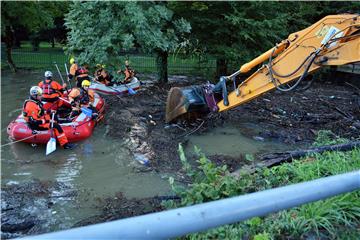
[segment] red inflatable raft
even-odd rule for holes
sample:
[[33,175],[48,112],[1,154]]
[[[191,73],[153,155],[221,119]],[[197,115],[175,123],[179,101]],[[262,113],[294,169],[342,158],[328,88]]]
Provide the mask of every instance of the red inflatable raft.
[[[95,93],[95,98],[94,105],[98,111],[98,115],[97,119],[92,119],[91,116],[88,116],[84,113],[82,113],[75,118],[74,118],[72,122],[60,124],[64,131],[70,143],[71,142],[75,142],[83,140],[90,137],[97,122],[99,122],[103,117],[104,113],[105,103],[104,99]],[[50,137],[50,130],[37,130],[34,132],[29,128],[25,120],[21,114],[17,118],[8,125],[7,132],[12,140],[16,141],[20,141],[28,143],[41,144],[45,144],[49,141]]]

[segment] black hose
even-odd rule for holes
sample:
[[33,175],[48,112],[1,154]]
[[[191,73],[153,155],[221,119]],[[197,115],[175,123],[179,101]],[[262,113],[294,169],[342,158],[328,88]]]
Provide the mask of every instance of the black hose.
[[288,74],[282,75],[276,72],[272,67],[272,56],[275,50],[275,47],[271,55],[270,56],[269,61],[269,65],[272,70],[273,74],[274,75],[278,77],[288,77],[296,73],[308,60],[314,52],[313,52],[308,56],[305,59],[294,71]]
[[307,58],[307,59],[312,55],[313,55],[311,59],[305,69],[303,73],[293,86],[292,86],[288,88],[284,88],[280,87],[281,83],[279,86],[276,82],[276,80],[273,75],[273,71],[270,63],[270,66],[267,65],[269,72],[271,80],[279,91],[286,92],[290,91],[296,88],[301,81],[306,77],[311,66],[315,59],[319,53],[319,51],[317,52],[312,52]]

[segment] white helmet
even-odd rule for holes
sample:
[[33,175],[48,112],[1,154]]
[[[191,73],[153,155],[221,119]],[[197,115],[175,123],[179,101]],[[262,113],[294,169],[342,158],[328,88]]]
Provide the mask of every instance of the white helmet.
[[39,96],[41,96],[43,92],[41,88],[38,86],[34,86],[30,88],[30,95],[34,97]]
[[53,75],[51,71],[46,71],[44,75],[46,78],[51,78]]

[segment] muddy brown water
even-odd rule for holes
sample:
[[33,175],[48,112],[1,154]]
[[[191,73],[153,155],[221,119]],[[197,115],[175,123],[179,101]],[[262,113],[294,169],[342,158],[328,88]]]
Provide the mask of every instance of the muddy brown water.
[[[37,215],[42,216],[41,221],[42,228],[34,231],[34,233],[53,231],[70,228],[76,223],[92,216],[100,214],[100,209],[95,207],[99,200],[115,196],[119,191],[127,198],[144,198],[162,195],[171,195],[170,189],[167,179],[169,173],[158,171],[139,171],[139,165],[124,139],[115,138],[109,134],[110,129],[108,125],[100,124],[89,139],[80,142],[74,150],[63,150],[58,146],[57,151],[46,158],[45,153],[45,146],[38,146],[34,147],[24,143],[17,143],[1,148],[1,182],[2,192],[9,188],[29,183],[35,179],[42,182],[56,182],[59,186],[51,189],[49,196],[52,202],[45,202],[41,196],[31,196],[33,202],[29,205],[20,206],[17,210],[19,214],[25,212],[33,216]],[[289,146],[257,137],[259,130],[256,125],[249,122],[242,122],[241,127],[229,125],[215,128],[200,134],[195,132],[187,137],[186,152],[190,155],[195,144],[206,154],[211,155],[217,154],[235,157],[246,154],[255,154],[268,151],[289,149]],[[23,101],[28,96],[28,89],[42,79],[42,72],[20,72],[15,74],[8,72],[2,72],[1,81],[1,145],[10,143],[6,131],[7,124],[20,114]],[[2,207],[13,204],[5,196],[2,200]]]
[[[283,143],[265,140],[261,137],[256,135],[257,131],[257,127],[246,123],[241,123],[239,128],[233,126],[229,126],[219,127],[211,130],[203,135],[193,135],[189,136],[189,142],[186,149],[188,154],[191,154],[194,145],[195,146],[199,147],[204,154],[209,155],[226,155],[232,157],[237,157],[241,155],[247,155],[245,154],[254,155],[263,152],[267,152],[271,149],[273,151],[289,150],[289,146],[284,145]],[[253,138],[244,135],[245,131],[247,135],[252,133]]]
[[[115,192],[122,192],[127,198],[141,198],[168,194],[169,188],[167,180],[157,173],[151,172],[141,172],[137,171],[138,164],[121,139],[115,140],[107,137],[108,129],[103,125],[99,125],[90,138],[82,142],[73,150],[64,150],[57,146],[56,152],[46,157],[45,152],[45,146],[34,147],[24,143],[17,143],[1,148],[1,189],[23,184],[37,178],[41,181],[51,181],[61,183],[63,187],[51,193],[53,206],[46,210],[46,215],[53,220],[48,220],[48,230],[57,230],[71,227],[75,223],[99,212],[92,206],[96,203],[96,199],[114,195]],[[6,131],[7,124],[20,114],[23,102],[28,94],[28,89],[42,78],[42,73],[36,72],[21,72],[16,74],[8,73],[2,73],[1,80],[1,144],[10,143]],[[34,206],[32,214],[45,214],[43,210]],[[76,191],[77,195],[68,194],[72,191]],[[20,212],[26,209],[19,209]]]

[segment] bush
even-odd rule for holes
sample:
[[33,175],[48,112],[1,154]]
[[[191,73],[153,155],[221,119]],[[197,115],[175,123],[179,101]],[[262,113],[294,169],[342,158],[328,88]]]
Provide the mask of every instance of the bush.
[[[170,178],[170,184],[174,192],[181,198],[181,202],[169,201],[164,203],[166,207],[171,208],[186,206],[268,189],[306,181],[356,170],[360,168],[360,149],[356,149],[346,152],[326,152],[322,154],[317,154],[269,169],[260,169],[254,174],[243,172],[238,179],[230,175],[226,166],[216,167],[198,148],[194,148],[198,157],[196,170],[188,163],[181,144],[179,146],[179,152],[184,170],[192,181],[187,187],[175,185],[174,179]],[[356,191],[297,207],[261,218],[257,217],[244,222],[224,226],[201,233],[191,234],[186,237],[190,239],[237,239],[241,238],[260,239],[269,239],[288,238],[292,239],[305,238],[336,238],[340,236],[349,236],[352,240],[360,237],[359,229],[360,223],[360,192]],[[327,136],[332,133],[323,131],[319,133],[316,144],[345,142],[345,139],[338,138],[332,139]]]

